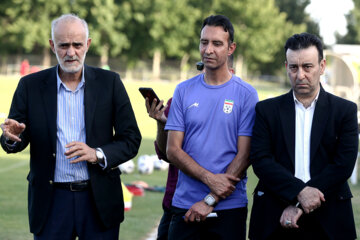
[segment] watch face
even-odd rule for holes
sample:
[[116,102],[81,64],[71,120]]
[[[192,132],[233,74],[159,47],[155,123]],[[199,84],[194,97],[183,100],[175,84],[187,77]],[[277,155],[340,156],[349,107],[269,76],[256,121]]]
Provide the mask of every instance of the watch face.
[[104,157],[101,151],[97,150],[96,151],[96,157],[99,159],[103,159]]
[[211,195],[210,194],[206,196],[204,200],[207,205],[212,206],[215,204],[215,198]]

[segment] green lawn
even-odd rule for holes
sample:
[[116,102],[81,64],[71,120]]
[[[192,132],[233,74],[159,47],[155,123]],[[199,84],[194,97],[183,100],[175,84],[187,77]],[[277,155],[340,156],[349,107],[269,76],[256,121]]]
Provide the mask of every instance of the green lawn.
[[[0,240],[21,240],[32,239],[32,235],[29,232],[27,213],[27,184],[26,177],[29,169],[28,160],[28,150],[21,153],[8,155],[3,152],[0,153],[1,164],[0,167]],[[163,194],[155,192],[145,192],[145,197],[133,197],[132,209],[125,213],[125,220],[121,225],[121,229],[120,233],[121,239],[132,240],[142,239],[151,229],[155,227],[162,213],[162,208],[161,206]],[[167,174],[167,171],[157,171],[150,175],[141,175],[136,172],[132,174],[120,176],[125,184],[130,183],[136,180],[141,180],[146,182],[151,186],[165,186]],[[143,140],[139,154],[153,154],[153,140]]]
[[[26,175],[28,171],[28,152],[12,155],[8,155],[0,154],[1,161],[0,174],[0,239],[5,240],[23,240],[32,239],[32,235],[29,233],[27,215],[27,186]],[[145,197],[133,197],[132,209],[125,213],[125,221],[121,224],[120,239],[131,240],[137,240],[144,239],[147,234],[155,227],[161,217],[162,211],[161,205],[163,193],[145,192]],[[146,182],[152,186],[164,186],[167,174],[166,172],[160,172],[156,171],[151,175],[141,175],[137,173],[126,175],[122,175],[122,181],[125,183],[130,183],[135,180],[141,180]],[[354,212],[358,236],[360,232],[360,185],[352,186],[352,191],[354,196],[353,201]],[[249,210],[251,209],[252,201],[252,193],[257,181],[251,169],[248,172],[249,179],[248,184]],[[152,153],[153,140],[144,140],[139,154]]]
[[[28,151],[16,154],[7,155],[0,149],[0,240],[23,240],[32,239],[32,235],[29,233],[27,215],[27,185],[26,176],[29,168],[28,159]],[[120,239],[127,240],[143,240],[151,230],[155,228],[161,216],[162,212],[161,204],[163,193],[146,192],[144,197],[133,197],[132,209],[125,214],[125,221],[121,224]],[[132,103],[143,138],[140,150],[138,156],[145,154],[154,154],[153,142],[156,132],[156,126],[155,121],[149,118],[146,112],[144,101],[138,90],[139,87],[153,87],[158,96],[162,99],[166,100],[172,95],[175,88],[176,83],[158,82],[154,83],[150,82],[124,82]],[[17,84],[17,79],[11,78],[0,77],[0,122],[2,122],[7,115],[14,90]],[[146,182],[152,186],[164,186],[166,182],[167,172],[161,171],[157,171],[150,175],[141,175],[136,172],[128,175],[123,174],[121,177],[124,183],[130,183],[136,180],[141,180]],[[259,93],[260,99],[278,95],[286,90],[270,84],[254,84]],[[354,213],[356,219],[358,235],[360,233],[360,185],[353,187],[352,185]],[[257,181],[250,168],[248,175],[249,177],[248,185],[249,207],[251,210],[252,198],[252,193]]]

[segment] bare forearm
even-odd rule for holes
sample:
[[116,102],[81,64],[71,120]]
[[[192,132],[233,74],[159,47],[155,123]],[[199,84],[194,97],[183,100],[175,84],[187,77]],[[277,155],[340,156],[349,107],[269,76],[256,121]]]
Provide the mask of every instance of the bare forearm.
[[233,160],[229,165],[226,172],[227,173],[236,177],[242,178],[250,164],[249,156],[250,150],[250,137],[246,136],[239,136],[238,138],[237,149],[238,147],[238,152]]
[[249,154],[244,154],[240,155],[239,152],[234,159],[228,167],[226,173],[230,174],[236,177],[242,178],[250,164],[249,158]]
[[208,184],[208,180],[210,177],[210,175],[213,174],[202,167],[192,158],[185,152],[182,149],[178,148],[177,149],[173,148],[168,148],[167,153],[168,160],[183,172],[187,175],[196,179],[206,184]]
[[227,197],[235,188],[232,182],[241,180],[229,174],[214,174],[201,166],[182,149],[182,145],[183,141],[184,133],[180,131],[169,131],[168,137],[167,152],[167,156],[168,160],[180,169],[184,173],[189,176],[199,180],[209,187],[212,192],[222,198]]
[[224,199],[230,195],[231,195],[235,188],[234,184],[240,180],[240,179],[229,174],[214,174],[207,170],[202,167],[187,154],[181,149],[177,149],[177,151],[172,151],[168,149],[168,157],[169,161],[179,168],[183,172],[187,175],[193,178],[197,179],[209,187],[212,194],[215,198],[217,203],[220,199]]
[[157,121],[157,131],[156,142],[159,149],[162,153],[166,153],[167,135],[167,131],[164,130],[165,126],[165,123],[161,122],[162,121]]

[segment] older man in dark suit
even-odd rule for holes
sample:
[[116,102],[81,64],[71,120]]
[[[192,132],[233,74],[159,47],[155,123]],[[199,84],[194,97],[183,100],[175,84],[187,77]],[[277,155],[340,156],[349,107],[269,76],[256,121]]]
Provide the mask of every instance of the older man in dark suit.
[[357,157],[358,145],[357,107],[354,103],[325,92],[320,83],[320,77],[324,72],[326,63],[323,57],[322,43],[316,36],[306,33],[291,36],[285,45],[286,59],[286,69],[293,89],[287,94],[260,102],[256,105],[256,117],[251,145],[251,159],[254,171],[259,178],[259,182],[254,193],[254,201],[251,216],[249,238],[254,239],[356,239],[356,234],[351,202],[352,196],[347,181],[351,174]]
[[141,137],[128,96],[118,74],[108,71],[84,65],[85,56],[91,43],[86,22],[74,15],[66,14],[52,21],[52,38],[49,43],[60,65],[25,77],[21,79],[14,95],[8,119],[1,126],[3,133],[1,140],[2,147],[9,153],[21,152],[30,143],[30,162],[28,203],[30,230],[36,239],[73,239],[77,236],[81,239],[118,239],[120,225],[124,217],[123,197],[120,178],[120,172],[117,166],[135,156],[141,141]]

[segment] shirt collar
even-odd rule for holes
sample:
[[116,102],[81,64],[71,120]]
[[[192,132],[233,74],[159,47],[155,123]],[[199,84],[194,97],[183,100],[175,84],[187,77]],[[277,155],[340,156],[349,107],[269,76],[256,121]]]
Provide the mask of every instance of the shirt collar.
[[[58,92],[61,86],[62,85],[67,89],[68,89],[65,84],[61,81],[58,70],[60,66],[59,64],[56,69],[57,83],[57,88]],[[76,91],[82,87],[84,86],[85,82],[84,72],[85,66],[83,66],[82,71],[82,75],[81,80],[77,87],[78,88],[74,91]]]

